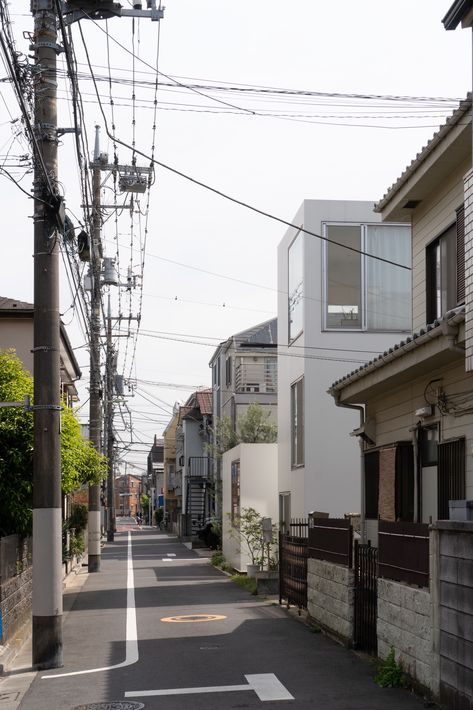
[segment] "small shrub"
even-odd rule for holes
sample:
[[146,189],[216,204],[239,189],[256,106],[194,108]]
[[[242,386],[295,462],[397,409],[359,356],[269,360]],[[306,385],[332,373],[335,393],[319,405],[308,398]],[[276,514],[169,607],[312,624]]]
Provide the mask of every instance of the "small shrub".
[[231,580],[241,587],[247,590],[250,594],[255,595],[257,594],[257,583],[255,578],[249,577],[245,575],[237,574],[231,577]]
[[395,654],[394,647],[391,646],[391,649],[388,655],[381,665],[377,675],[375,678],[375,682],[381,687],[386,688],[404,687],[406,682],[405,676],[402,667],[402,665],[395,660]]
[[225,558],[222,551],[221,550],[217,550],[212,554],[211,559],[211,563],[213,566],[220,567],[225,562]]
[[77,532],[83,531],[87,527],[88,521],[88,508],[85,504],[80,504],[74,503],[71,508],[71,513],[67,521],[67,529],[73,529]]

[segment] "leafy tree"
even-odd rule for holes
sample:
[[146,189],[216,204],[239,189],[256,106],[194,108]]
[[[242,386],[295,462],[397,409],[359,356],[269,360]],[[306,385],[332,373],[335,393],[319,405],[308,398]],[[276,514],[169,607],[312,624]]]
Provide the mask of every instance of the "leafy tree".
[[270,412],[265,412],[263,408],[260,404],[254,403],[249,406],[245,414],[238,418],[235,432],[228,416],[217,420],[215,430],[215,435],[216,443],[210,447],[214,455],[220,455],[240,443],[274,443],[277,439],[277,425],[269,421]]
[[[19,407],[0,408],[0,536],[16,533],[23,535],[30,533],[32,513],[31,508],[32,492],[33,442],[33,414]],[[33,396],[33,381],[31,376],[23,367],[21,362],[12,350],[0,354],[0,402],[22,401],[25,395]]]
[[[25,536],[31,532],[32,518],[33,451],[33,414],[19,407],[0,408],[0,536],[16,533]],[[106,459],[94,450],[91,444],[82,437],[79,423],[73,411],[65,405],[61,415],[61,476],[63,493],[68,494],[79,488],[84,483],[98,483],[106,476]],[[0,353],[0,402],[22,401],[25,395],[33,396],[33,378],[25,369],[13,350]]]

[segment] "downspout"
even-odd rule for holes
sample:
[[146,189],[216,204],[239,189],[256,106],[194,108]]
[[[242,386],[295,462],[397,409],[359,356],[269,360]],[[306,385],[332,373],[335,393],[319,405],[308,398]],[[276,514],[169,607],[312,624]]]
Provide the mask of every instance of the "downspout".
[[[361,543],[365,544],[367,540],[365,513],[365,477],[363,440],[359,436],[360,458],[360,474],[361,490],[360,513],[360,533]],[[365,425],[365,410],[363,405],[359,405],[343,403],[340,400],[340,393],[331,391],[331,393],[334,398],[336,406],[352,410],[358,411],[360,415],[360,429]]]
[[413,473],[414,483],[413,499],[414,511],[414,522],[419,522],[419,478],[420,474],[419,459],[419,455],[418,434],[420,427],[420,422],[410,429],[412,435],[413,455],[413,461],[414,469]]

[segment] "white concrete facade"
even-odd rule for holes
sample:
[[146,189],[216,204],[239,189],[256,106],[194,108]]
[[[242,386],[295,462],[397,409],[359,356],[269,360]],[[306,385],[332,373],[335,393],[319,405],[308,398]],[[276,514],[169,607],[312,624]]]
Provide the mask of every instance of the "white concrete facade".
[[228,563],[238,570],[246,571],[246,567],[251,561],[247,552],[230,533],[231,527],[232,492],[231,477],[232,463],[239,462],[240,466],[240,497],[239,504],[240,512],[247,508],[253,508],[263,517],[268,517],[277,523],[278,515],[277,459],[277,444],[240,444],[223,454],[222,469],[222,502],[223,506],[222,527],[222,547],[224,555]]
[[[305,517],[312,510],[327,512],[332,516],[360,512],[360,454],[357,440],[346,435],[360,424],[359,412],[336,407],[327,390],[332,382],[402,338],[401,332],[370,332],[366,330],[328,330],[324,328],[324,242],[316,237],[302,233],[303,292],[302,332],[290,343],[288,309],[289,277],[288,251],[297,234],[296,229],[289,229],[278,247],[278,442],[278,485],[280,494],[290,494],[290,517]],[[326,223],[378,224],[381,217],[373,212],[373,202],[305,200],[292,222],[318,235],[322,235]],[[291,385],[303,377],[304,421],[304,464],[291,468]]]

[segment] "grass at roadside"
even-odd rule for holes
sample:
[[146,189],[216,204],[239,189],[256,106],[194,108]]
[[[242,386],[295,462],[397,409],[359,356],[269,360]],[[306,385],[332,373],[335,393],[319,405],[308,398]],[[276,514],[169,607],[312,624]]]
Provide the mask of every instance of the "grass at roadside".
[[241,587],[247,590],[251,595],[256,595],[257,589],[256,579],[245,575],[240,574],[236,574],[231,576],[231,580],[237,584]]

